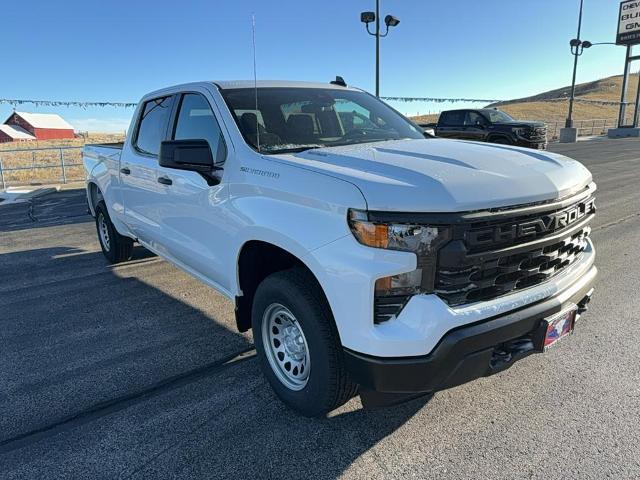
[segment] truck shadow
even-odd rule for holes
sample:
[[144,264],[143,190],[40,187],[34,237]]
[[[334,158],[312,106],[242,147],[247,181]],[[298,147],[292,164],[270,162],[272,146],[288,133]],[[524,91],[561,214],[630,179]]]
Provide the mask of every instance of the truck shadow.
[[82,188],[65,190],[44,195],[33,198],[29,202],[0,205],[0,232],[6,232],[37,228],[57,225],[93,222],[93,218],[88,214],[85,190]]
[[[356,399],[328,419],[304,419],[285,408],[262,378],[252,352],[251,336],[236,332],[231,303],[144,249],[136,247],[133,260],[115,267],[107,264],[101,253],[66,247],[52,247],[1,254],[0,278],[11,280],[0,284],[0,379],[2,383],[0,429],[0,454],[11,453],[6,468],[23,468],[30,463],[29,448],[43,448],[43,442],[55,442],[123,415],[130,422],[132,442],[136,435],[170,437],[175,445],[151,466],[145,464],[144,455],[133,461],[126,450],[118,450],[121,432],[113,434],[111,471],[102,473],[113,479],[120,473],[125,458],[129,472],[163,466],[155,478],[169,477],[189,471],[194,476],[236,478],[273,476],[279,478],[336,478],[372,447],[406,423],[428,400],[422,398],[390,409],[361,410]],[[221,396],[233,399],[223,414],[207,421],[204,409],[185,443],[180,432],[171,432],[171,421],[162,419],[175,413],[147,406],[178,391],[205,404],[219,404]],[[56,451],[62,466],[73,455],[80,475],[98,453],[90,445]],[[204,390],[197,385],[209,381],[215,387]],[[34,476],[39,466],[33,459]],[[228,445],[243,445],[231,450]]]

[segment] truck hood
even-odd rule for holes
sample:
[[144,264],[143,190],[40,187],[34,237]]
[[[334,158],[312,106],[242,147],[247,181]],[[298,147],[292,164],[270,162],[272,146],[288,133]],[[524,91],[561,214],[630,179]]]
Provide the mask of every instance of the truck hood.
[[578,162],[558,154],[502,145],[443,139],[415,139],[370,143],[348,146],[320,148],[295,154],[281,154],[272,156],[282,161],[348,181],[358,187],[364,196],[369,210],[412,212],[457,212],[518,205],[556,199],[580,191],[593,180],[590,172]]

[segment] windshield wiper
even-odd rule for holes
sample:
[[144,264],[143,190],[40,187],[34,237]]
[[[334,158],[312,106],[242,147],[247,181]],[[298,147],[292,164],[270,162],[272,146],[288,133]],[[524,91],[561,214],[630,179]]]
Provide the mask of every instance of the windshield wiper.
[[324,147],[320,145],[308,145],[306,146],[301,146],[285,148],[274,150],[262,151],[261,153],[271,154],[292,153],[300,153],[305,151]]

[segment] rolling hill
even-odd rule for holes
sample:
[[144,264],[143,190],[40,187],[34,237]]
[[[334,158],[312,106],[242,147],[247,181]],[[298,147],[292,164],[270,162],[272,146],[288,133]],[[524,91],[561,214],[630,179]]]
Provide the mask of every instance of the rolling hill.
[[[561,88],[522,98],[495,103],[488,106],[498,108],[506,112],[515,118],[525,120],[542,120],[549,124],[552,137],[563,124],[567,115],[568,103],[571,87],[567,86]],[[578,127],[593,130],[593,133],[601,133],[600,130],[614,124],[618,114],[618,105],[601,105],[578,102],[574,103],[574,113],[573,117]],[[622,76],[618,75],[576,85],[576,98],[580,99],[619,102],[622,84]],[[634,102],[638,83],[637,79],[638,75],[634,74],[629,81],[628,100]],[[413,117],[414,120],[422,122],[436,122],[438,115],[427,116]],[[633,116],[633,106],[627,109],[627,118]]]

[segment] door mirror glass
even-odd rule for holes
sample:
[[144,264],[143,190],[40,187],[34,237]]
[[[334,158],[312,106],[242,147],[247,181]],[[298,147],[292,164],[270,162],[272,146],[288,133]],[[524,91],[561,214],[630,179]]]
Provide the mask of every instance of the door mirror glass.
[[211,173],[214,169],[214,160],[211,149],[207,140],[201,139],[195,139],[191,140],[170,140],[162,142],[160,150],[159,163],[162,167],[193,171],[201,173]]

